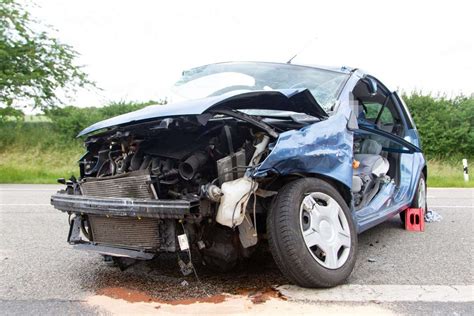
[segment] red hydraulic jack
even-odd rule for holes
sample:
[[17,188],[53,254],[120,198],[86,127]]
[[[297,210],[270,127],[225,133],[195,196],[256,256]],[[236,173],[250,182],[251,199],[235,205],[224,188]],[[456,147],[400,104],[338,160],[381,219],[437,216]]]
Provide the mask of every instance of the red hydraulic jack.
[[407,208],[405,212],[405,229],[409,231],[416,231],[423,232],[424,230],[424,213],[422,208]]

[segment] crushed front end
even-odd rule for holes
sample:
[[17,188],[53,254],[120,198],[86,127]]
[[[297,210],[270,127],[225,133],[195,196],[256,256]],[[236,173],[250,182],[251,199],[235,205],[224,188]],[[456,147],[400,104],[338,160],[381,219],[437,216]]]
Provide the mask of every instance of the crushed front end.
[[253,223],[265,211],[254,203],[259,185],[250,175],[255,165],[268,154],[268,141],[277,139],[272,129],[265,130],[264,123],[253,124],[252,119],[232,111],[201,116],[182,116],[111,129],[88,137],[85,142],[87,152],[80,160],[80,179],[61,180],[67,187],[51,197],[51,203],[57,209],[70,215],[68,242],[78,249],[94,251],[113,258],[153,259],[158,253],[197,250],[206,264],[222,269],[230,268],[241,258],[249,255],[257,242],[257,231]]

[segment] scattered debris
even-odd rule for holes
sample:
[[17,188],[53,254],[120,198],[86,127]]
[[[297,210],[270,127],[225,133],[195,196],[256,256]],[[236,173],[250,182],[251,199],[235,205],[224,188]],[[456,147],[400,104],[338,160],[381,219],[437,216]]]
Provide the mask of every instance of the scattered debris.
[[368,258],[368,262],[372,262],[370,263],[376,262],[376,260],[372,258]]
[[194,269],[191,261],[190,261],[186,264],[183,260],[179,259],[178,261],[178,265],[180,269],[180,270],[184,276],[186,276],[192,273],[193,273],[193,269]]
[[184,287],[189,285],[189,283],[185,280],[184,280],[180,283],[181,285],[182,286]]
[[429,208],[425,215],[425,222],[429,223],[434,222],[439,222],[442,220],[442,216],[438,213],[435,211]]

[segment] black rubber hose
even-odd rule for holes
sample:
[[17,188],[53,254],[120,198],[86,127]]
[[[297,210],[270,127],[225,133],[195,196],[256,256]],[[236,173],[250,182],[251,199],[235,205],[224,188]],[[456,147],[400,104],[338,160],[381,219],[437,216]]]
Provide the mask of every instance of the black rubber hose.
[[192,180],[199,168],[201,167],[206,163],[208,159],[208,155],[206,153],[202,152],[196,152],[185,160],[185,161],[180,164],[179,169],[179,173],[182,178],[186,180]]

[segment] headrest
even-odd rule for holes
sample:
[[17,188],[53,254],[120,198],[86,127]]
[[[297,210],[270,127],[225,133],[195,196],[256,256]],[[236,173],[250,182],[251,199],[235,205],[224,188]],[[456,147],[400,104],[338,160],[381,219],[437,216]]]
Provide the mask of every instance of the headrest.
[[365,139],[361,144],[360,152],[363,153],[367,154],[380,155],[380,154],[382,150],[382,145],[375,141],[376,140],[369,139]]

